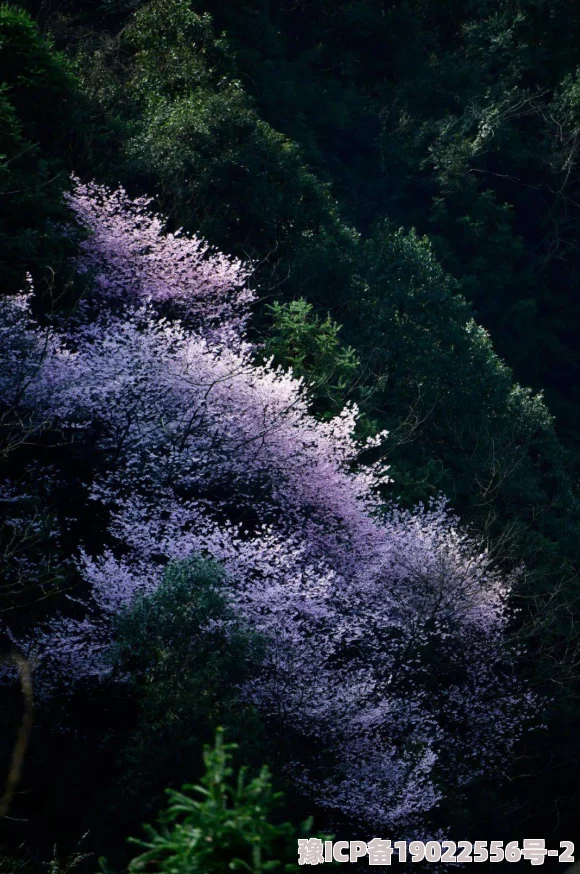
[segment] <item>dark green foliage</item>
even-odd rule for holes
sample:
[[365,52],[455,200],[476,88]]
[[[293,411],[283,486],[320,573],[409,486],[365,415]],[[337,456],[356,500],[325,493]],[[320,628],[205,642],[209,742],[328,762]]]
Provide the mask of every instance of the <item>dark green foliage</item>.
[[113,658],[116,671],[128,680],[127,693],[135,698],[137,706],[136,723],[123,754],[121,766],[124,803],[149,806],[158,800],[158,793],[167,785],[180,786],[186,776],[195,777],[203,744],[219,724],[224,725],[232,738],[240,742],[246,762],[253,761],[255,746],[262,741],[260,724],[253,710],[238,698],[239,685],[250,678],[253,664],[260,658],[260,641],[237,621],[228,603],[223,572],[216,566],[199,558],[170,564],[160,588],[152,595],[140,598],[119,617]]
[[66,216],[61,204],[61,196],[68,183],[66,152],[75,113],[75,88],[74,79],[63,56],[54,52],[28,16],[16,7],[0,5],[0,291],[15,291],[23,287],[26,271],[48,277],[56,267],[61,257],[62,241],[53,223]]
[[428,240],[383,226],[379,228],[362,248],[357,275],[353,278],[354,290],[350,326],[358,347],[365,350],[373,374],[380,378],[384,390],[373,401],[396,429],[393,437],[403,446],[412,445],[425,459],[436,457],[441,473],[446,469],[451,476],[430,482],[432,491],[443,487],[455,505],[462,509],[496,495],[508,472],[513,474],[527,453],[531,437],[544,441],[548,457],[559,453],[552,429],[552,419],[540,398],[514,384],[510,370],[499,360],[485,331],[474,322],[471,309],[458,293],[457,285],[438,265]]
[[103,126],[109,132],[91,159],[103,165],[103,174],[113,183],[120,177],[133,188],[155,194],[163,212],[170,215],[173,223],[194,230],[222,249],[256,262],[256,279],[266,290],[282,286],[287,295],[313,289],[319,281],[326,287],[340,275],[330,257],[343,242],[347,245],[353,233],[342,225],[326,186],[310,172],[297,145],[261,119],[240,81],[226,41],[216,35],[209,15],[194,13],[187,0],[160,0],[141,6],[117,40],[106,36],[87,41],[76,60],[84,90],[101,112]]
[[[528,571],[519,588],[527,611],[533,614],[538,646],[547,648],[545,665],[551,662],[564,638],[570,652],[580,652],[574,624],[577,606],[576,570],[580,558],[576,533],[580,524],[580,509],[571,476],[574,461],[561,447],[554,432],[553,421],[540,396],[515,384],[511,372],[494,353],[488,334],[474,322],[469,305],[457,294],[457,286],[438,265],[427,241],[383,226],[364,244],[350,324],[355,345],[368,354],[368,366],[384,388],[372,396],[372,403],[391,432],[392,473],[398,494],[407,502],[426,499],[440,489],[448,496],[463,518],[484,532],[500,560],[513,566],[523,561]],[[564,675],[574,663],[558,659]]]
[[496,347],[525,385],[544,390],[565,440],[576,443],[580,405],[577,394],[579,346],[572,325],[577,323],[578,231],[578,174],[576,70],[580,64],[580,15],[570,0],[436,4],[430,0],[398,1],[387,5],[369,0],[339,0],[335,3],[269,3],[241,0],[226,4],[197,0],[194,8],[211,11],[218,28],[225,28],[244,84],[268,122],[300,143],[311,166],[332,184],[344,215],[363,233],[384,216],[432,237],[437,252],[475,306],[478,320],[490,329]]

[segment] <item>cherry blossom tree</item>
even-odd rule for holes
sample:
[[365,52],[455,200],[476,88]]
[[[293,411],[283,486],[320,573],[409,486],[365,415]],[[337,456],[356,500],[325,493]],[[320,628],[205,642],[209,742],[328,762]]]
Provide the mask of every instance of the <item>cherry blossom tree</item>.
[[203,330],[204,334],[235,342],[245,328],[254,294],[246,285],[251,271],[238,260],[214,250],[203,240],[183,234],[180,229],[172,233],[165,230],[165,220],[149,211],[150,199],[143,197],[131,200],[122,187],[112,192],[92,182],[84,183],[74,177],[74,192],[67,196],[68,203],[79,224],[89,232],[81,247],[81,256],[78,262],[79,272],[88,274],[92,281],[92,301],[101,305],[130,304],[137,305],[145,299],[179,308],[183,317]]
[[523,730],[534,702],[517,685],[505,639],[510,582],[496,572],[487,554],[470,539],[442,501],[411,513],[382,506],[377,487],[388,478],[381,465],[363,464],[365,450],[381,442],[383,434],[361,446],[353,435],[358,410],[353,405],[327,423],[316,420],[308,412],[308,386],[280,368],[257,363],[244,333],[252,300],[246,268],[194,238],[165,232],[162,220],[147,211],[147,201],[78,181],[68,203],[88,233],[77,264],[93,285],[73,325],[43,329],[31,320],[27,296],[4,300],[2,318],[7,341],[0,355],[0,395],[3,405],[32,421],[47,422],[86,446],[95,462],[83,498],[99,510],[100,528],[79,544],[74,557],[80,578],[74,616],[65,610],[21,637],[44,661],[48,684],[56,674],[77,681],[106,673],[113,617],[139,593],[158,587],[167,563],[202,554],[224,566],[231,603],[267,641],[266,656],[257,676],[242,690],[278,731],[299,734],[308,753],[301,762],[288,761],[289,775],[320,804],[372,827],[409,827],[436,806],[444,787],[459,787],[502,762]]

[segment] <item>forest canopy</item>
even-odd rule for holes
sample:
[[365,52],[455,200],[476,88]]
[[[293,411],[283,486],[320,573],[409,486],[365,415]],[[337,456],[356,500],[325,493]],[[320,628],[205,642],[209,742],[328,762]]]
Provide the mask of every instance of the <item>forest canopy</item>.
[[[318,832],[371,838],[370,830],[428,836],[572,839],[578,807],[579,524],[578,239],[580,11],[570,0],[442,3],[431,0],[348,0],[330,3],[187,0],[29,0],[0,6],[0,626],[4,657],[2,751],[9,778],[0,807],[6,874],[97,870],[150,870],[125,841],[164,808],[163,794],[219,774],[221,800],[252,807],[253,834],[267,856],[247,863],[257,872],[270,852],[279,869],[296,860],[284,843],[310,815]],[[256,775],[240,796],[226,786],[230,758]],[[190,797],[186,827],[221,829]],[[190,871],[215,871],[225,861],[201,854]],[[253,797],[263,798],[273,824],[259,827]],[[235,829],[227,838],[230,861],[247,847]],[[177,828],[173,793],[161,846]],[[34,693],[34,726],[27,719],[26,676]]]

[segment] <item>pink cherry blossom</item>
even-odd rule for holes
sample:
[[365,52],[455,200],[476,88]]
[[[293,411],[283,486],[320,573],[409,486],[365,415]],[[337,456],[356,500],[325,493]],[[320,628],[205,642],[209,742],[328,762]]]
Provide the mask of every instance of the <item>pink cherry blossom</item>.
[[408,828],[428,815],[440,798],[443,783],[457,788],[503,763],[526,724],[534,703],[515,681],[505,637],[510,582],[496,572],[488,555],[463,530],[442,501],[412,513],[382,506],[377,485],[386,481],[385,469],[359,461],[363,448],[353,436],[358,411],[351,405],[328,423],[310,416],[307,387],[290,372],[256,361],[244,335],[250,301],[246,267],[183,235],[164,234],[162,219],[147,212],[147,201],[77,182],[69,205],[89,231],[77,267],[93,279],[93,294],[73,328],[43,329],[32,321],[25,296],[3,301],[0,394],[3,406],[41,427],[46,422],[86,443],[97,460],[87,496],[108,521],[74,556],[81,580],[74,619],[65,611],[21,639],[45,659],[47,684],[55,674],[77,681],[106,673],[105,653],[115,615],[139,593],[154,591],[168,562],[204,554],[224,566],[231,604],[269,643],[258,675],[241,690],[279,730],[285,725],[302,734],[310,752],[301,762],[288,762],[289,775],[322,806],[375,828]]

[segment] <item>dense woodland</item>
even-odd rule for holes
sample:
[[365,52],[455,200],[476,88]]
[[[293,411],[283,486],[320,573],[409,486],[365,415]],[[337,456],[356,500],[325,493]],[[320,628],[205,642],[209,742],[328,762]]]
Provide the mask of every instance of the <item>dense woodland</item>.
[[577,840],[580,805],[580,7],[571,0],[93,0],[28,0],[0,6],[0,564],[1,722],[0,874],[108,874],[294,870],[297,835],[409,839]]

